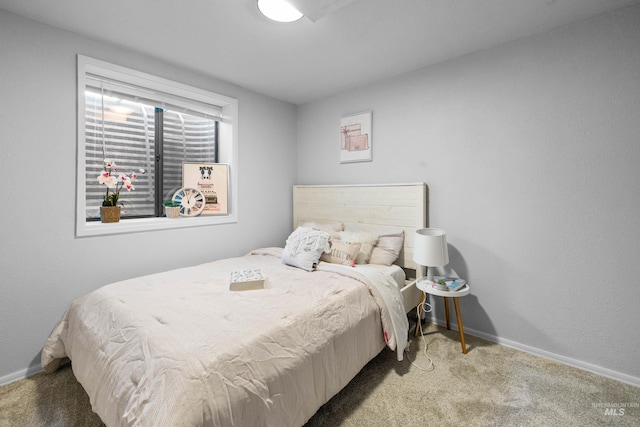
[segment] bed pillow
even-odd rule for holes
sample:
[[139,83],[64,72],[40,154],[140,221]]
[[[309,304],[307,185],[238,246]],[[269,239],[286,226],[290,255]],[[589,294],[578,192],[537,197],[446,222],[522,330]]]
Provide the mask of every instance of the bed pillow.
[[329,237],[328,233],[316,229],[300,226],[287,238],[285,247],[282,256],[282,261],[284,264],[300,268],[309,271],[314,270],[322,254],[330,250]]
[[338,233],[338,237],[342,242],[351,243],[362,243],[356,259],[356,264],[365,264],[369,263],[372,252],[378,241],[378,236],[377,234],[365,231],[343,231]]
[[320,260],[331,263],[354,266],[361,247],[361,243],[349,243],[333,239],[330,244],[331,246],[330,252],[322,254]]
[[404,231],[397,232],[399,233],[387,234],[378,236],[378,243],[373,249],[369,263],[371,264],[392,265],[397,258],[398,258],[404,242]]

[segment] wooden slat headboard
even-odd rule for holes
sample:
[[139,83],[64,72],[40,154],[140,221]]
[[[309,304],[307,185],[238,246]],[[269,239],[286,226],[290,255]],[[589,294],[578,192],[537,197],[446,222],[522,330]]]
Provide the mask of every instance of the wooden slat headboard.
[[415,270],[416,266],[413,260],[413,247],[415,230],[427,227],[428,223],[427,199],[428,195],[426,183],[409,184],[351,185],[296,185],[293,190],[293,229],[305,222],[322,222],[341,221],[348,227],[356,227],[363,230],[402,229],[405,233],[405,243],[396,264],[408,270]]

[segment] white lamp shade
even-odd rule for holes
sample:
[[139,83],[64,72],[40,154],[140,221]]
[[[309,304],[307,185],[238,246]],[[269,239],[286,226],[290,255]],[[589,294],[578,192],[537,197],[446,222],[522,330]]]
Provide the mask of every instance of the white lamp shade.
[[444,230],[433,228],[425,228],[416,231],[414,243],[413,260],[420,265],[430,267],[437,267],[447,265],[449,261],[446,238],[446,234]]

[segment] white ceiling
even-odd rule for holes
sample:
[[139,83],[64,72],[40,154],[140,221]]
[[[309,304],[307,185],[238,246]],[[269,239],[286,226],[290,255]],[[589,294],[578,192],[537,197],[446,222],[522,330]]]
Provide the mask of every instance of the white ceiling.
[[[61,28],[148,54],[158,58],[292,103],[299,104],[476,51],[632,4],[640,4],[639,0],[316,0],[321,7],[314,21],[306,18],[287,24],[277,23],[264,18],[257,9],[256,0],[0,0],[0,8]],[[313,0],[293,0],[309,7]]]

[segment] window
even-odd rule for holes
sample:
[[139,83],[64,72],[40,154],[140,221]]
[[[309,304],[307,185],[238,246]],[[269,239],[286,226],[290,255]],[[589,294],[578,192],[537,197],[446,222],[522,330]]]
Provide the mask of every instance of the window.
[[140,88],[129,87],[91,75],[86,78],[85,99],[85,165],[86,195],[85,214],[88,221],[99,220],[99,210],[106,187],[95,179],[103,171],[104,158],[115,162],[119,171],[125,173],[142,169],[146,171],[135,184],[135,190],[126,194],[122,218],[163,216],[162,200],[168,200],[182,185],[182,162],[217,162],[217,134],[219,113],[215,114],[189,110],[142,98],[136,95]]
[[[150,75],[78,55],[78,201],[76,234],[80,236],[106,234],[232,222],[236,221],[236,194],[230,189],[236,182],[236,133],[237,101],[233,99]],[[162,202],[171,198],[175,191],[182,186],[182,166],[184,162],[226,163],[230,165],[228,215],[202,217],[173,221],[164,218]],[[141,169],[146,171],[135,184],[135,191],[121,191],[121,197],[124,205],[121,223],[101,225],[98,212],[107,188],[96,179],[102,170],[105,158],[115,162],[120,172],[127,173]]]

